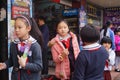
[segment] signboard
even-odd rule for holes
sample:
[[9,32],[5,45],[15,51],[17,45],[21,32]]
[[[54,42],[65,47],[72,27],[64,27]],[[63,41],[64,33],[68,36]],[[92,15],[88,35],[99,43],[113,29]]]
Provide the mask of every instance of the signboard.
[[60,0],[52,0],[53,2],[60,3]]
[[25,7],[13,6],[12,7],[12,19],[16,18],[17,16],[25,14],[23,15],[30,15],[30,11],[29,8]]
[[72,16],[77,16],[78,14],[78,9],[65,9],[62,14],[64,15],[62,16],[69,16],[67,17]]
[[11,12],[12,16],[12,20],[13,19],[20,15],[30,15],[30,6],[32,1],[30,0],[12,0],[12,14]]

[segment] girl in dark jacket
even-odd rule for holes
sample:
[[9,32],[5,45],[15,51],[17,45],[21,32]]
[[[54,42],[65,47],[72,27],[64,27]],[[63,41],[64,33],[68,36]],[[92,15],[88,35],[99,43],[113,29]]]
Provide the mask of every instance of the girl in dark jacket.
[[33,18],[32,20],[29,16],[25,16],[21,15],[22,16],[17,17],[15,21],[15,25],[14,30],[15,28],[15,33],[17,37],[12,43],[11,41],[10,50],[10,56],[8,60],[3,63],[0,63],[0,70],[5,69],[11,67],[13,67],[12,73],[11,80],[38,80],[42,79],[40,77],[40,73],[42,69],[42,61],[41,48],[42,44],[39,42],[42,42],[41,32],[39,30],[36,23],[35,22]]

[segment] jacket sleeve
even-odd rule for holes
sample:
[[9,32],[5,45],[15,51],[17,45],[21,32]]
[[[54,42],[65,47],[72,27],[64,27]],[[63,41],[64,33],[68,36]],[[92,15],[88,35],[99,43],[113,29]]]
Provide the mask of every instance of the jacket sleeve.
[[36,45],[32,44],[35,46],[31,46],[32,50],[31,48],[32,54],[32,62],[30,62],[26,63],[25,69],[35,72],[38,72],[42,70],[42,53],[41,48],[39,44],[34,44]]
[[5,61],[5,63],[7,67],[8,68],[13,66],[13,57],[12,59],[13,55],[11,55],[15,52],[12,51],[16,48],[14,43],[12,43],[14,42],[10,43],[10,50],[9,48],[10,52],[10,55],[8,59],[8,60]]
[[75,70],[73,74],[72,80],[84,80],[84,77],[85,73],[84,75],[86,66],[86,61],[84,55],[83,55],[80,53],[77,58],[75,65]]
[[110,65],[114,65],[115,63],[115,52],[112,50],[109,54],[109,63]]
[[112,49],[115,50],[115,36],[113,31],[111,29],[110,31],[110,37],[112,41]]
[[49,40],[49,30],[47,26],[44,26],[42,33],[44,41],[44,46],[45,44],[46,48]]
[[60,59],[61,53],[60,52],[62,51],[57,51],[59,50],[55,48],[57,47],[53,46],[51,49],[53,60],[55,63],[59,63],[63,61],[63,59]]

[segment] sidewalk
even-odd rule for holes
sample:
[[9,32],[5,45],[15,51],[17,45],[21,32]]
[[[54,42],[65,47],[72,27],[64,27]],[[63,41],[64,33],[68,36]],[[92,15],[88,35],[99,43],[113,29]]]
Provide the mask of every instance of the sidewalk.
[[[112,80],[120,80],[120,72],[115,72],[114,70],[112,71],[111,72]],[[54,76],[54,67],[49,67],[49,74],[53,74]]]
[[111,71],[112,80],[120,80],[120,72]]
[[49,67],[49,72],[48,70],[49,73],[47,74],[51,74],[54,75],[55,74],[54,71],[55,73],[55,68],[53,67]]

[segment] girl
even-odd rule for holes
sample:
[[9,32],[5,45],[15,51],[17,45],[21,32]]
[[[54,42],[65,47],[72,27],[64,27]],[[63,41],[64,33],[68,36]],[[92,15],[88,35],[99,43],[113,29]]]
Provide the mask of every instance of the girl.
[[56,29],[58,34],[49,42],[49,44],[52,43],[53,45],[52,44],[51,49],[53,60],[56,64],[55,69],[55,74],[58,79],[63,80],[70,80],[70,78],[74,70],[74,66],[75,60],[77,57],[80,51],[76,35],[74,33],[70,32],[67,24],[64,20],[59,20],[57,23],[56,27],[57,27]]
[[116,72],[120,72],[119,66],[120,62],[120,28],[116,28],[115,31],[115,42],[116,50],[115,51],[116,55],[115,66],[115,70]]
[[112,70],[112,66],[114,66],[115,62],[115,52],[111,49],[112,43],[111,39],[108,37],[106,36],[102,38],[101,43],[106,49],[108,51],[109,57],[107,61],[106,62],[104,70],[104,80],[112,80],[110,72]]
[[115,38],[114,33],[111,29],[113,26],[112,20],[111,22],[110,20],[106,22],[106,24],[101,31],[100,36],[100,40],[105,36],[109,36],[112,41],[112,49],[115,50]]
[[15,21],[15,27],[14,27],[17,38],[17,39],[14,40],[14,42],[11,42],[10,49],[10,56],[8,60],[3,63],[0,63],[0,70],[8,68],[13,66],[12,74],[11,79],[12,80],[40,80],[40,73],[42,69],[42,61],[41,48],[40,44],[41,46],[42,40],[41,33],[38,28],[36,23],[35,23],[34,19],[29,18],[31,17],[20,15],[22,16],[17,17]]

